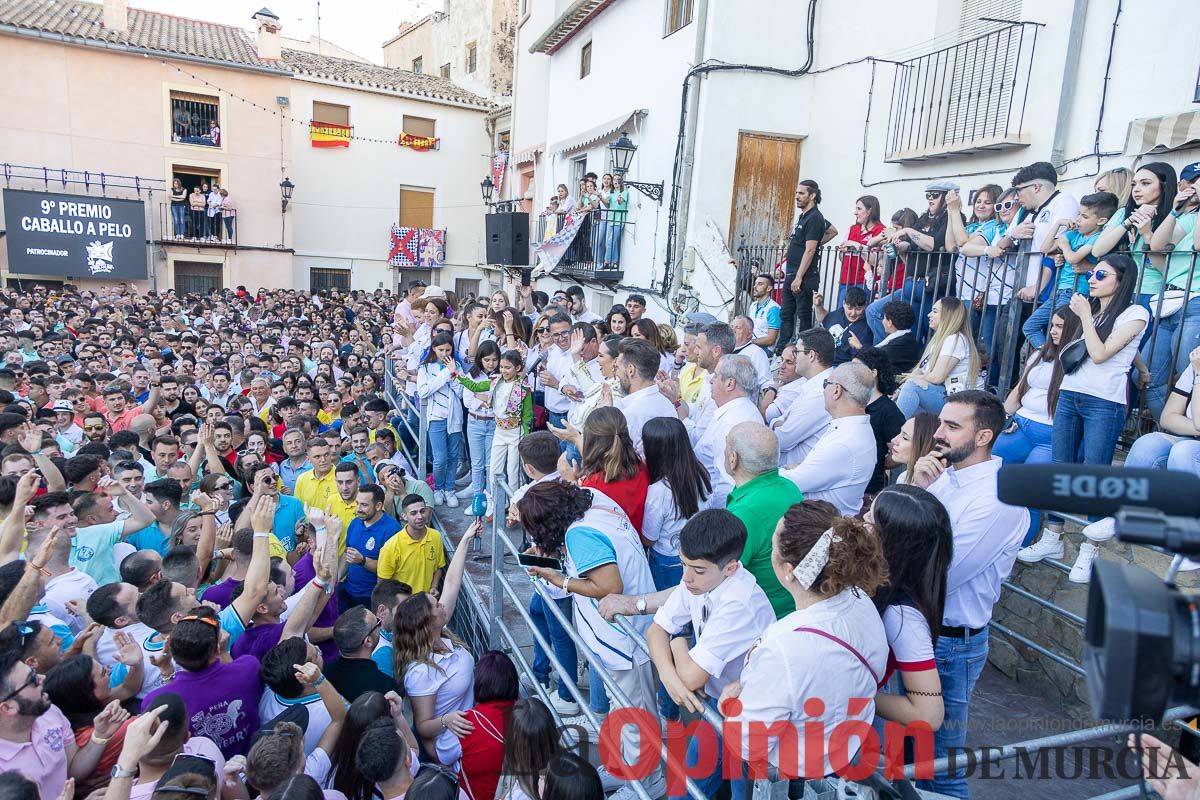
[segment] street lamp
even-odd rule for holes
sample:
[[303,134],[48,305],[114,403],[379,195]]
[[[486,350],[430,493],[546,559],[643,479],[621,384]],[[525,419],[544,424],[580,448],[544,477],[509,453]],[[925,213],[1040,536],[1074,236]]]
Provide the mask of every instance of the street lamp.
[[628,180],[624,180],[637,147],[629,138],[626,131],[622,131],[620,137],[609,145],[612,172],[621,177],[626,185],[637,189],[647,197],[661,204],[664,191],[664,183],[646,183]]
[[281,190],[282,206],[282,211],[285,212],[291,199],[295,186],[286,175],[279,185]]
[[484,203],[487,207],[491,205],[495,185],[490,174],[480,183],[482,198]]

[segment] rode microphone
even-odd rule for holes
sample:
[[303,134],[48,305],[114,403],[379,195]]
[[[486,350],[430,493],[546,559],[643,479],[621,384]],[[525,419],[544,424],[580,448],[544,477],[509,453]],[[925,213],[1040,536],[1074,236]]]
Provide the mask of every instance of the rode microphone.
[[1002,467],[998,475],[998,494],[1001,501],[1011,505],[1086,515],[1113,516],[1123,507],[1147,507],[1171,516],[1200,517],[1200,477],[1188,473],[1163,470],[1069,464],[1016,464]]

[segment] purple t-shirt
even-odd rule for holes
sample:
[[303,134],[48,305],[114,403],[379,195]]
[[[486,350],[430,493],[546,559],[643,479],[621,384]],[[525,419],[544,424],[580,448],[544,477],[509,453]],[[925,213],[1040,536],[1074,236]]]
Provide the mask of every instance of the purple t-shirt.
[[259,661],[252,657],[240,657],[229,663],[217,661],[200,671],[178,670],[173,680],[149,693],[143,701],[141,709],[144,713],[156,697],[167,692],[176,693],[183,699],[189,720],[189,731],[192,736],[203,736],[215,742],[226,759],[248,753],[252,735],[259,727],[258,707],[263,688],[259,673]]
[[229,578],[210,586],[203,593],[201,600],[215,603],[222,609],[228,606],[232,601],[233,590],[243,582]]
[[[295,586],[302,591],[315,576],[315,569],[313,565],[311,553],[306,553],[293,567]],[[332,628],[336,622],[339,614],[336,592],[329,596],[323,609],[314,622],[314,627],[323,628]],[[318,644],[325,663],[329,663],[339,657],[340,654],[332,638]]]
[[236,659],[246,656],[251,656],[259,661],[273,648],[279,643],[284,627],[284,623],[276,623],[274,624],[255,624],[238,638],[231,650],[232,657]]

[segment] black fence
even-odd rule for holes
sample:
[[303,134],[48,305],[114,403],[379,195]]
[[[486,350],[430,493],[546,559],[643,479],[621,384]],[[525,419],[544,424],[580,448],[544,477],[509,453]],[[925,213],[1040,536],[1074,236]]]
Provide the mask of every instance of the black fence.
[[1022,130],[1032,64],[1037,39],[1038,25],[1019,22],[906,61],[895,72],[888,123],[886,152],[888,160],[911,160],[1015,144]]
[[173,96],[171,100],[172,122],[172,141],[180,143],[215,147],[220,145],[219,114],[219,106],[217,102],[198,98]]
[[215,247],[236,247],[238,243],[238,212],[234,209],[227,209],[230,213],[226,217],[226,210],[218,209],[210,216],[207,204],[204,210],[192,210],[187,202],[182,206],[175,206],[168,201],[159,206],[159,240],[168,243],[175,241],[191,245]]
[[[946,296],[958,297],[970,311],[969,320],[982,365],[981,385],[1005,397],[1018,380],[1030,345],[1027,335],[1035,330],[1048,337],[1056,296],[1061,306],[1065,296],[1055,288],[1042,291],[1032,303],[1021,298],[1029,276],[1043,269],[1051,271],[1049,287],[1056,287],[1063,268],[1051,257],[1024,248],[995,258],[987,255],[971,256],[944,250],[903,254],[890,247],[864,248],[830,245],[818,250],[819,288],[826,310],[839,309],[846,287],[859,285],[867,294],[869,322],[876,301],[896,299],[910,303],[916,314],[915,334],[923,342],[929,331],[928,315],[935,301]],[[1153,426],[1170,389],[1188,366],[1190,353],[1200,342],[1200,254],[1182,247],[1180,251],[1146,251],[1130,254],[1140,268],[1135,299],[1151,311],[1151,325],[1142,338],[1141,355],[1152,379],[1144,391],[1137,391],[1130,425],[1140,431]],[[774,298],[782,304],[786,270],[786,246],[738,246],[735,311],[744,315],[752,304],[751,289],[756,275],[769,274],[774,278]],[[1035,311],[1045,305],[1043,326],[1028,322]],[[1160,275],[1166,275],[1160,290],[1156,284]],[[1076,280],[1086,282],[1086,277],[1079,273]]]
[[581,216],[577,214],[544,214],[536,218],[534,243],[544,243],[556,252],[565,244],[566,248],[552,272],[561,275],[607,282],[620,282],[624,276],[621,262],[623,250],[630,246],[629,240],[634,225],[628,218],[629,212],[598,209]]

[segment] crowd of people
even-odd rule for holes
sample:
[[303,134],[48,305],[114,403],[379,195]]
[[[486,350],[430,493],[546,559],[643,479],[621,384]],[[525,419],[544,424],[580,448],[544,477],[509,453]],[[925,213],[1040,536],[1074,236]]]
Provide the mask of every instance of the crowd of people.
[[[929,726],[938,756],[964,744],[970,699],[987,656],[991,613],[1014,562],[1062,556],[1062,519],[1000,502],[995,478],[1003,462],[1111,462],[1129,404],[1129,374],[1141,369],[1140,390],[1153,397],[1156,365],[1141,365],[1154,290],[1191,284],[1171,259],[1156,283],[1122,243],[1151,252],[1167,234],[1191,269],[1198,164],[1164,178],[1149,165],[1133,174],[1132,205],[1121,205],[1116,181],[1077,202],[1054,189],[1054,171],[1036,163],[1019,171],[1010,190],[977,190],[969,223],[952,184],[931,184],[926,215],[884,230],[875,198],[863,197],[842,258],[837,308],[815,290],[821,244],[838,235],[820,214],[816,182],[801,183],[783,305],[773,300],[774,275],[757,275],[747,313],[724,323],[704,313],[671,320],[636,293],[599,315],[578,285],[548,293],[524,286],[476,300],[413,280],[403,292],[218,291],[203,297],[114,289],[1,292],[0,445],[0,782],[12,798],[435,798],[578,800],[634,796],[625,779],[570,752],[558,722],[600,740],[594,720],[621,720],[621,708],[654,709],[667,722],[708,710],[740,724],[714,764],[696,735],[686,755],[703,793],[748,797],[750,777],[828,776],[845,766],[827,740],[842,722]],[[527,682],[505,651],[472,652],[452,629],[470,547],[487,519],[498,515],[525,540],[536,588],[527,611],[539,633]],[[1127,461],[1197,471],[1193,386],[1200,351],[1196,349],[1163,405],[1160,431],[1136,440]],[[988,389],[995,358],[978,336],[991,307],[1029,300],[1028,355],[1007,398]],[[1022,240],[1059,246],[1064,267],[1016,246],[1031,283],[1010,294],[963,293],[964,262],[994,265]],[[778,736],[757,750],[749,722],[823,725],[823,750]],[[1108,521],[1089,526],[1071,579],[1085,581]],[[939,773],[922,786],[966,798],[962,773]],[[642,736],[625,726],[617,739],[626,763],[637,763]],[[641,780],[653,798],[669,790],[661,766]],[[445,531],[451,514],[475,517],[455,544]],[[1200,331],[1187,318],[1172,331],[1180,342]],[[415,458],[426,427],[428,464]],[[646,637],[645,651],[617,618]]]

